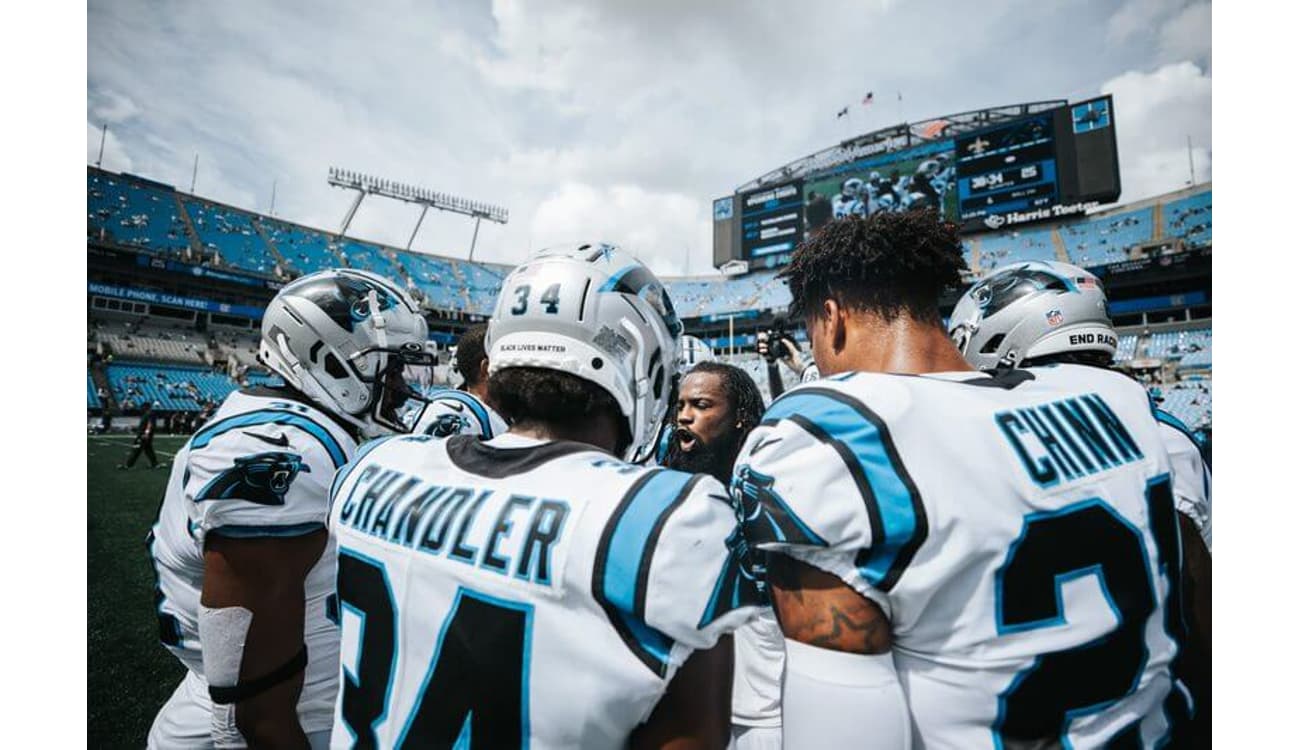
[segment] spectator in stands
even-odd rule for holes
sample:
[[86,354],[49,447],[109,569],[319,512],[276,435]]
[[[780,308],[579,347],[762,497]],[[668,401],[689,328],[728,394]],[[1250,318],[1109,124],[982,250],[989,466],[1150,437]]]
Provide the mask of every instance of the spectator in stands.
[[154,404],[146,402],[139,422],[136,428],[132,450],[125,463],[117,465],[117,469],[124,470],[132,468],[141,453],[144,452],[151,464],[150,469],[156,469],[160,466],[153,448],[153,438],[156,424],[156,420],[153,410]]

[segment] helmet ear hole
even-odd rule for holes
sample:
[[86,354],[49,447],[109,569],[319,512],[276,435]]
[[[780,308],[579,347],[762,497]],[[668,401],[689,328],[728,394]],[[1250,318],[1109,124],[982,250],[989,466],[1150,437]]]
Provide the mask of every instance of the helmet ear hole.
[[347,373],[346,369],[333,353],[327,353],[324,359],[324,368],[327,374],[336,379],[342,379],[346,377]]
[[661,398],[663,394],[664,382],[664,369],[661,365],[656,368],[652,386],[654,398],[657,400]]
[[1005,333],[998,333],[991,337],[980,350],[980,353],[985,354],[991,354],[996,352],[1005,338]]

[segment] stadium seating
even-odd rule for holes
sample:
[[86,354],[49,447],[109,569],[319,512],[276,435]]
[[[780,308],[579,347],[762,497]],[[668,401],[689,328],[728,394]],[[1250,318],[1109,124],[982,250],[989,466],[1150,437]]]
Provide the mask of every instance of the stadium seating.
[[1198,430],[1210,425],[1212,421],[1212,381],[1207,379],[1185,381],[1159,387],[1159,394],[1157,398],[1160,408],[1176,417],[1191,429]]
[[130,178],[91,171],[88,175],[88,234],[95,237],[102,235],[106,239],[155,253],[180,257],[192,252],[180,206],[174,193]]
[[107,368],[107,375],[116,400],[126,410],[138,408],[147,402],[153,402],[163,411],[195,411],[201,409],[203,400],[220,401],[237,387],[227,376],[203,369],[151,364],[126,364],[112,363]]
[[[1146,348],[1146,355],[1155,358],[1178,360],[1181,366],[1196,365],[1209,367],[1211,352],[1211,329],[1157,332],[1152,334]],[[1188,362],[1188,357],[1192,357],[1191,363]]]
[[1103,216],[1063,225],[1058,232],[1065,244],[1071,263],[1086,267],[1097,266],[1129,260],[1128,249],[1136,245],[1152,241],[1154,229],[1154,207]]
[[198,364],[207,364],[208,360],[206,356],[207,346],[197,334],[179,331],[173,332],[160,331],[151,336],[141,332],[124,332],[104,333],[100,339],[107,343],[116,359],[141,360],[160,360],[183,363]]
[[305,274],[342,265],[341,260],[330,250],[328,237],[323,233],[298,227],[262,217],[258,221],[270,242],[290,266],[290,270],[295,274]]
[[370,271],[390,279],[404,286],[404,271],[396,264],[377,246],[345,238],[336,247],[337,252],[341,259],[350,267]]
[[182,202],[198,237],[206,252],[212,254],[224,265],[266,275],[272,275],[278,263],[264,240],[254,227],[251,214],[186,197]]
[[1119,336],[1117,350],[1114,359],[1115,362],[1125,362],[1131,360],[1135,357],[1139,337],[1134,334]]
[[1178,237],[1183,239],[1185,244],[1191,247],[1207,246],[1212,244],[1212,192],[1207,190],[1176,201],[1169,202],[1163,206],[1163,233],[1166,238]]
[[1014,230],[1003,233],[983,235],[980,239],[980,270],[986,273],[1000,266],[1021,261],[1033,260],[1054,261],[1058,260],[1052,238],[1053,229]]
[[90,373],[88,371],[87,380],[88,385],[87,390],[87,409],[99,409],[102,405],[98,395],[96,386]]

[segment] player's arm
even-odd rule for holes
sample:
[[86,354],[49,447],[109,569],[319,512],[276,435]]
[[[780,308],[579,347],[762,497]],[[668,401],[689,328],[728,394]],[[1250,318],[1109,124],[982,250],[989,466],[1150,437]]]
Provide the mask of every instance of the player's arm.
[[1193,520],[1180,511],[1178,517],[1183,545],[1183,596],[1184,618],[1188,628],[1188,638],[1178,675],[1192,691],[1198,707],[1197,716],[1209,717],[1211,662],[1211,556]]
[[906,701],[893,664],[889,620],[879,606],[832,575],[783,554],[770,555],[767,573],[774,611],[786,637],[786,661],[782,692],[783,716],[783,743],[789,748],[862,746],[904,748],[911,747],[911,726]]
[[713,648],[693,652],[679,669],[648,720],[634,731],[630,739],[631,750],[702,750],[706,748],[722,748],[727,746],[729,733],[731,689],[734,655],[732,637],[722,636]]
[[304,580],[325,549],[328,537],[325,528],[297,537],[236,538],[224,536],[217,530],[207,534],[204,547],[205,569],[201,601],[200,630],[205,671],[214,703],[233,704],[236,726],[250,747],[307,748],[309,743],[298,719],[297,708],[306,660],[304,637]]

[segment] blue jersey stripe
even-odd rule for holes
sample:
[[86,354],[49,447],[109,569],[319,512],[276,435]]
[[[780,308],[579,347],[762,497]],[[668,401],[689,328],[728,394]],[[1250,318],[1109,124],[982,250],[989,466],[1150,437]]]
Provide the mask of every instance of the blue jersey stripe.
[[647,579],[654,552],[651,546],[667,515],[677,506],[694,477],[682,472],[656,470],[634,485],[617,510],[601,541],[594,584],[596,597],[617,620],[616,626],[635,642],[639,657],[658,673],[665,672],[673,640],[644,622]]
[[347,462],[347,454],[329,431],[314,420],[302,415],[281,410],[263,409],[226,418],[207,426],[194,435],[191,442],[191,448],[196,450],[206,447],[213,439],[231,430],[259,425],[271,424],[297,427],[312,436],[327,450],[336,469]]
[[764,422],[797,417],[797,422],[813,425],[821,434],[817,437],[841,444],[848,450],[839,452],[846,462],[853,461],[865,484],[859,483],[873,523],[871,548],[859,563],[861,573],[872,585],[888,590],[927,533],[924,511],[914,485],[899,465],[883,423],[880,419],[838,392],[825,389],[798,390],[776,401],[764,416]]
[[461,391],[450,390],[439,393],[431,400],[435,402],[441,400],[449,400],[468,406],[480,424],[484,439],[494,438],[491,420],[485,408],[475,396]]

